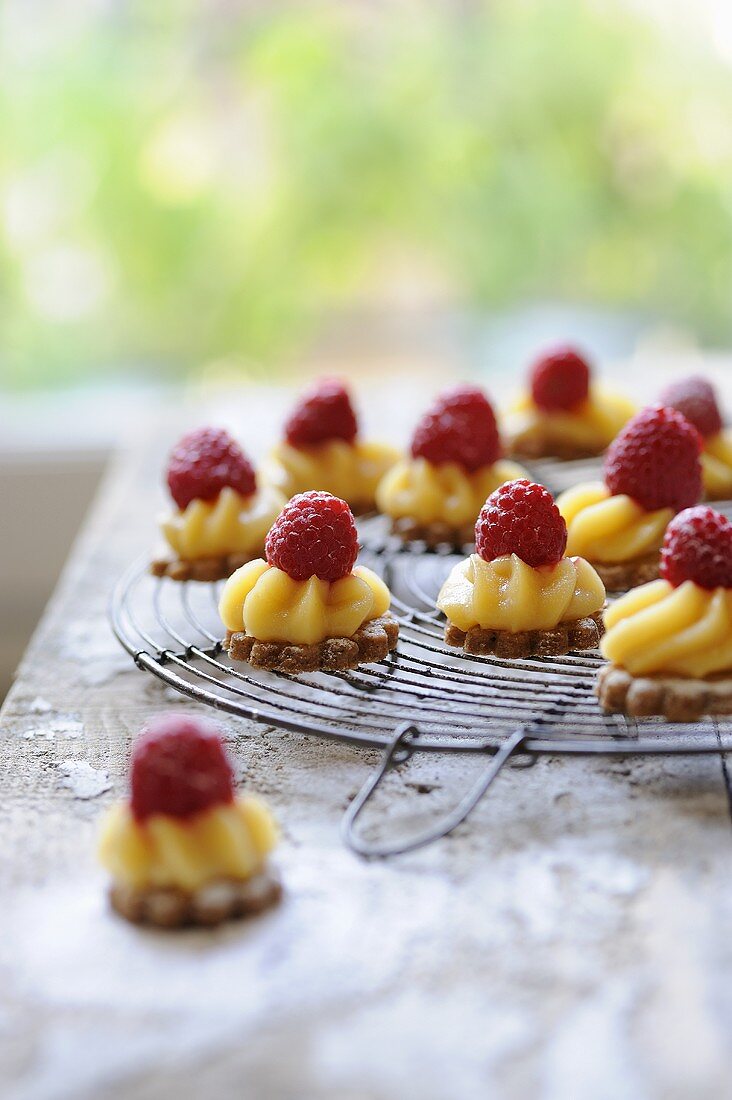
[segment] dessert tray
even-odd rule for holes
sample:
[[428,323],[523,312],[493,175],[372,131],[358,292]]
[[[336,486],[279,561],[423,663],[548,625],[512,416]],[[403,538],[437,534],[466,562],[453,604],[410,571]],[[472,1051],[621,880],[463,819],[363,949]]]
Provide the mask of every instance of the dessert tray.
[[[515,753],[529,763],[535,754],[614,755],[732,752],[732,719],[712,719],[681,725],[654,718],[637,719],[603,714],[594,693],[597,670],[603,663],[599,654],[509,660],[471,655],[444,645],[443,620],[434,602],[443,580],[459,556],[445,548],[406,547],[390,534],[383,517],[367,516],[358,521],[362,550],[359,561],[381,574],[393,593],[392,611],[400,623],[399,647],[382,662],[344,673],[309,673],[295,676],[258,670],[230,659],[222,648],[222,629],[217,609],[221,583],[176,582],[150,575],[147,555],[131,566],[119,581],[111,598],[110,615],[113,632],[139,668],[192,699],[263,724],[384,750],[381,764],[349,806],[344,819],[344,840],[356,853],[373,857],[403,853],[442,837],[463,822],[506,763]],[[457,806],[429,829],[386,843],[371,843],[356,827],[357,819],[387,772],[405,763],[417,751],[481,753],[488,757],[487,768]],[[535,463],[532,473],[556,492],[586,476],[592,463]]]

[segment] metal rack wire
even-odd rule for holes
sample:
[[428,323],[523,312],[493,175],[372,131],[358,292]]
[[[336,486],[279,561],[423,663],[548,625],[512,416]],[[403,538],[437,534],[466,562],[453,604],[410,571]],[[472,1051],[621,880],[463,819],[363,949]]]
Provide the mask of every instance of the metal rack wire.
[[216,708],[269,725],[386,750],[381,769],[352,804],[346,820],[346,838],[351,847],[366,855],[394,854],[428,842],[455,827],[457,810],[438,826],[408,843],[376,848],[357,838],[354,822],[385,773],[418,751],[487,753],[493,758],[484,777],[459,808],[464,818],[513,752],[630,755],[732,751],[732,720],[711,720],[680,727],[658,719],[636,720],[603,714],[594,695],[595,675],[602,661],[598,653],[510,661],[466,654],[444,645],[442,619],[434,604],[438,590],[457,557],[449,548],[434,553],[419,545],[407,550],[394,540],[379,517],[367,517],[359,523],[363,550],[360,560],[382,575],[393,593],[392,611],[400,622],[399,648],[384,661],[346,673],[313,673],[296,676],[262,671],[229,659],[221,644],[222,629],[217,610],[220,585],[175,582],[149,576],[147,557],[135,563],[120,580],[112,596],[110,614],[113,631],[140,669],[150,672],[175,690]]

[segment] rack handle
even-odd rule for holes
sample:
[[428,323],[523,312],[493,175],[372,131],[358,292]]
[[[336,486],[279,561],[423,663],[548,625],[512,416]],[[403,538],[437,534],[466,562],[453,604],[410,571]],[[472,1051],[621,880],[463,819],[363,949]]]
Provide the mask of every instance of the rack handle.
[[344,813],[341,830],[344,842],[353,852],[366,859],[378,859],[407,853],[428,845],[445,837],[463,823],[484,795],[510,757],[522,747],[530,732],[527,726],[520,726],[492,756],[489,765],[477,781],[456,806],[433,825],[407,841],[381,844],[368,842],[361,837],[356,829],[358,818],[388,772],[408,762],[415,750],[412,743],[419,731],[416,725],[404,722],[395,731],[391,741],[385,750],[379,768],[364,784]]

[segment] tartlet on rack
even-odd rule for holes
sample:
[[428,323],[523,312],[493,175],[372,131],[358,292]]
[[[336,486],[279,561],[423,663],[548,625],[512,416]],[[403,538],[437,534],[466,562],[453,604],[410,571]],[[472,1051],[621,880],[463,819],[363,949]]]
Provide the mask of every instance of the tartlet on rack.
[[700,440],[697,431],[682,414],[668,407],[659,406],[643,410],[630,421],[609,448],[604,465],[604,481],[581,484],[560,495],[556,503],[568,526],[568,553],[585,556],[592,564],[610,591],[621,591],[647,582],[658,577],[660,548],[667,525],[675,513],[697,502],[701,492]]
[[389,611],[392,596],[384,582],[369,569],[355,566],[358,550],[358,539],[352,514],[346,502],[325,492],[309,492],[294,497],[285,507],[267,535],[266,557],[243,566],[226,582],[218,608],[226,630],[225,646],[232,659],[248,661],[252,666],[289,673],[347,670],[385,658],[398,642],[398,623]]
[[634,412],[633,405],[624,397],[607,390],[593,379],[587,359],[572,347],[562,345],[548,350],[538,357],[531,369],[528,388],[508,411],[505,422],[507,453],[521,459],[537,459],[547,457],[569,460],[595,456],[602,453]]
[[153,574],[177,580],[213,581],[227,577],[238,567],[262,553],[266,533],[284,503],[284,497],[270,485],[258,486],[255,471],[240,447],[224,430],[204,428],[189,433],[180,440],[171,454],[167,474],[167,484],[177,509],[162,516],[159,524],[170,552],[153,560],[151,567]]
[[597,693],[605,710],[637,716],[660,715],[677,722],[695,721],[705,714],[732,714],[732,523],[708,506],[699,506],[682,511],[668,526],[662,551],[661,578],[638,588],[616,601],[605,613],[606,634],[600,647],[610,663],[599,672]]
[[130,801],[111,808],[103,823],[99,848],[100,859],[113,878],[109,896],[114,909],[130,921],[168,927],[192,924],[211,926],[231,918],[257,913],[280,900],[281,884],[266,860],[277,839],[277,830],[267,806],[251,795],[235,797],[232,772],[216,728],[194,717],[170,713],[151,722],[133,744]]
[[502,458],[502,447],[494,412],[485,394],[477,387],[464,385],[442,393],[419,421],[412,438],[409,457],[399,462],[385,475],[377,490],[377,504],[380,511],[392,519],[392,532],[406,542],[420,541],[432,546],[447,544],[460,547],[473,541],[476,517],[487,496],[506,481],[523,476],[522,468]]
[[321,379],[301,397],[285,424],[284,437],[274,448],[263,468],[264,477],[286,498],[311,490],[326,491],[345,500],[357,515],[374,509],[376,487],[384,474],[401,457],[396,449],[383,442],[360,439],[358,422],[349,393],[343,383],[336,379]]
[[676,408],[695,426],[702,439],[701,463],[704,498],[709,501],[732,499],[732,430],[725,428],[715,390],[707,379],[697,376],[691,376],[671,384],[664,389],[660,397],[661,403]]
[[510,658],[557,655],[596,647],[603,630],[601,614],[605,599],[605,589],[599,576],[584,559],[564,556],[567,536],[566,526],[547,489],[526,479],[509,482],[493,493],[485,503],[475,527],[476,552],[454,567],[438,595],[437,606],[447,617],[445,640],[450,645],[460,647],[469,653]]

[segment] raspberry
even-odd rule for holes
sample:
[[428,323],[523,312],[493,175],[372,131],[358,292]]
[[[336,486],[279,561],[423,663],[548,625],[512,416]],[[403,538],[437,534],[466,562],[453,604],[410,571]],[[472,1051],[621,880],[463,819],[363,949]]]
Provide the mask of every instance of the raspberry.
[[131,772],[131,809],[136,820],[142,821],[154,814],[165,814],[177,817],[188,817],[215,805],[232,802],[233,796],[232,773],[216,727],[195,717],[169,713],[150,721],[133,745]]
[[322,379],[305,393],[285,424],[286,441],[295,447],[306,447],[337,438],[351,443],[358,431],[357,419],[348,392],[342,383],[335,379]]
[[700,436],[694,427],[681,413],[669,407],[655,406],[643,410],[630,420],[611,444],[605,459],[605,482],[613,495],[627,494],[648,512],[668,507],[677,512],[696,503],[701,494]]
[[226,431],[208,427],[190,432],[179,441],[171,454],[168,467],[167,481],[170,492],[178,508],[183,509],[194,499],[214,500],[225,487],[231,487],[244,496],[249,496],[256,491],[256,477],[253,467],[239,446]]
[[302,581],[314,576],[327,581],[336,581],[348,575],[354,566],[358,552],[358,537],[353,517],[347,502],[324,491],[312,491],[293,496],[271,527],[266,540],[266,556],[269,564],[282,570],[295,581]]
[[515,554],[531,567],[555,564],[563,557],[567,542],[567,527],[549,491],[543,486],[526,479],[518,479],[504,484],[489,496],[482,509],[476,523],[476,551],[487,562],[505,555]]
[[722,419],[714,388],[707,380],[699,376],[692,376],[671,384],[663,390],[659,400],[662,405],[673,407],[680,412],[692,423],[702,436],[707,437],[717,434],[722,429]]
[[711,589],[719,587],[732,588],[732,524],[726,517],[707,506],[701,505],[681,511],[667,526],[661,553],[661,575],[676,588],[688,579],[704,588]]
[[569,346],[560,346],[538,357],[532,368],[530,378],[531,393],[534,403],[540,408],[547,411],[571,410],[587,398],[589,392],[590,372],[589,367],[585,359]]
[[501,455],[500,439],[492,406],[481,389],[473,386],[463,385],[440,394],[418,424],[412,438],[411,453],[413,457],[422,457],[434,465],[456,463],[469,472],[493,464]]

